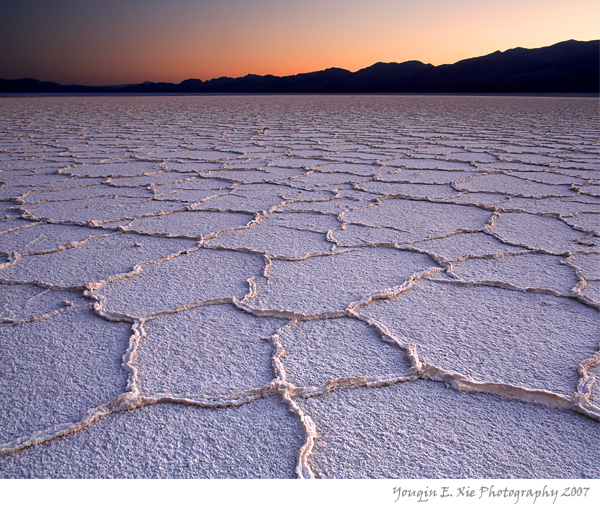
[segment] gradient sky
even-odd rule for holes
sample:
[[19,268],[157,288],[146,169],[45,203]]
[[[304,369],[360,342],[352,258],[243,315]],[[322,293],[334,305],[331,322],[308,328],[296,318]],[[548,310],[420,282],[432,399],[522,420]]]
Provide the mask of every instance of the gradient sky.
[[57,82],[101,85],[158,81],[179,82],[188,78],[208,79],[223,76],[239,77],[249,73],[286,75],[337,67],[354,71],[378,62],[416,60],[437,65],[515,47],[535,48],[570,39],[587,41],[600,38],[600,2],[594,0],[212,0],[0,0],[0,78],[11,79],[29,77]]

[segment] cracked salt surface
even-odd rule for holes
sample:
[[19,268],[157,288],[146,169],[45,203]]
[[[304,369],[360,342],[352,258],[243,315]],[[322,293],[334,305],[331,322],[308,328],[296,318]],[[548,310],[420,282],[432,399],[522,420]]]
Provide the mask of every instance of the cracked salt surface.
[[401,477],[467,477],[600,478],[600,320],[600,207],[598,103],[592,99],[416,97],[297,97],[50,98],[4,99],[0,104],[0,469],[1,477]]

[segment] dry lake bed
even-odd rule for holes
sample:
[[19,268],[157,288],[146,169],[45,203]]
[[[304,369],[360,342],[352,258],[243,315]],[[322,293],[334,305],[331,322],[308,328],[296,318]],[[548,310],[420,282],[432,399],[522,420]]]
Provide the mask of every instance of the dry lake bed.
[[296,96],[212,97],[44,97],[0,98],[0,478],[78,477],[282,478],[600,478],[600,135],[597,99],[533,97]]

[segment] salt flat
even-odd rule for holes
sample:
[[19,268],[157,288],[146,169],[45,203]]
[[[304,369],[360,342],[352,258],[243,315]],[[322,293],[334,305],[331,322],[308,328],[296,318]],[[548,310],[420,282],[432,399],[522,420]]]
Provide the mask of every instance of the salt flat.
[[0,477],[351,478],[600,478],[600,134],[597,100],[576,98],[362,96],[84,97],[6,98],[0,99]]

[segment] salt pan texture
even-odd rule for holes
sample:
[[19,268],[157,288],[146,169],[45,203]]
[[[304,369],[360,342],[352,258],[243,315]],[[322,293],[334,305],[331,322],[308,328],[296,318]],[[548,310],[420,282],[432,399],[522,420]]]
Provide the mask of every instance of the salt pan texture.
[[568,478],[600,477],[600,320],[600,208],[598,103],[594,99],[415,97],[152,97],[3,98],[0,112],[0,477],[355,477],[501,477]]

